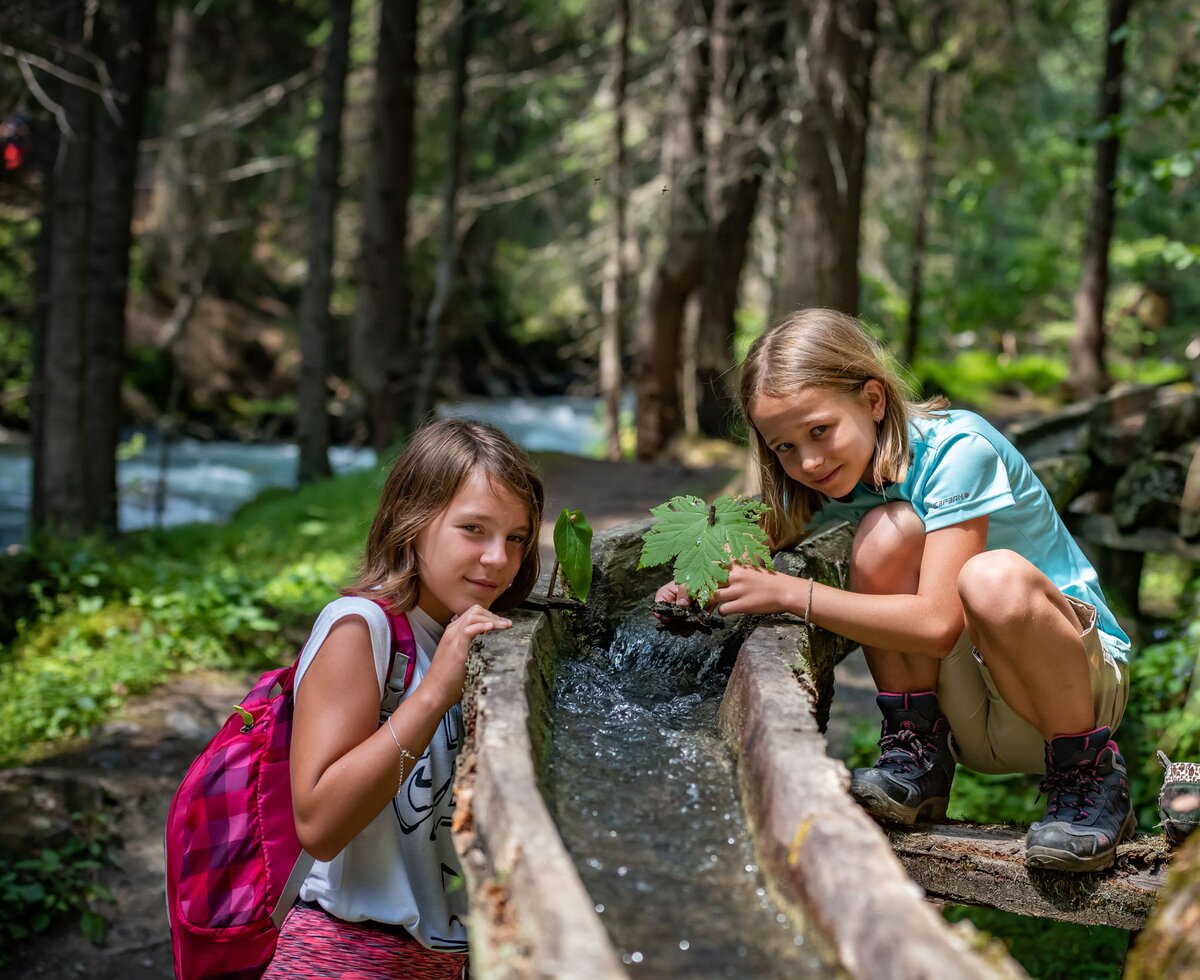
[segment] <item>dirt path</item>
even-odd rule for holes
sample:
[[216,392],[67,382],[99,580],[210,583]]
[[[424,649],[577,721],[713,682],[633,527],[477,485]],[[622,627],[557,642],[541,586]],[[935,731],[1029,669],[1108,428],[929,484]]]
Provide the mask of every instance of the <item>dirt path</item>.
[[[108,910],[110,925],[105,946],[93,946],[77,928],[58,928],[17,947],[3,975],[10,978],[85,977],[95,980],[135,980],[172,977],[172,963],[163,896],[162,834],[169,800],[186,767],[228,715],[230,708],[248,689],[250,677],[212,672],[199,672],[175,678],[148,696],[131,699],[116,718],[92,739],[38,764],[37,769],[98,782],[110,804],[110,823],[122,844],[117,856],[122,867],[105,873],[104,881],[116,898],[116,910]],[[552,524],[563,507],[581,509],[597,531],[645,515],[651,507],[682,491],[709,496],[722,488],[732,475],[730,470],[711,468],[694,469],[678,464],[607,463],[547,453],[540,460],[547,484],[547,526],[541,540],[544,562],[552,555]]]

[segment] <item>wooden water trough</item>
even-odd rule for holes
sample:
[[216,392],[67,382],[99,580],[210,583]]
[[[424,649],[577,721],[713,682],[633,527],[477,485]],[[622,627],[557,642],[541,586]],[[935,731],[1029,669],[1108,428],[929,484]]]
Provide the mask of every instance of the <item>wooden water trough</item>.
[[[852,977],[1019,977],[1025,974],[998,944],[987,943],[968,924],[948,925],[903,868],[886,834],[849,798],[847,769],[827,754],[818,719],[827,716],[833,668],[845,651],[845,641],[819,630],[812,637],[791,617],[776,617],[750,623],[720,708],[721,725],[736,761],[743,805],[758,859],[774,898],[788,915],[808,922],[834,953],[838,971]],[[539,788],[539,776],[552,736],[547,700],[555,679],[557,653],[584,635],[598,648],[608,644],[615,623],[628,614],[644,615],[661,571],[634,572],[646,522],[616,528],[596,539],[593,596],[584,612],[517,613],[513,629],[487,639],[472,665],[464,707],[467,737],[460,760],[455,841],[463,860],[470,895],[472,973],[478,978],[607,978],[627,975],[560,839]],[[841,580],[848,537],[845,531],[810,542],[787,560],[791,567],[830,581]]]

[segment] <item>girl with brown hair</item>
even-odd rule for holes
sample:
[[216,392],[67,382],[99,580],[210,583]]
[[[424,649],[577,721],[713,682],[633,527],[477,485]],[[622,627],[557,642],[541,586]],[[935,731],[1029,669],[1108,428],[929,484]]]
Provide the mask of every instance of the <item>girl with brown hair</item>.
[[[282,928],[268,977],[459,977],[466,974],[466,902],[458,859],[450,839],[456,754],[461,741],[461,699],[467,655],[474,638],[512,625],[502,614],[527,597],[538,575],[538,536],[544,502],[543,485],[523,452],[493,426],[470,421],[440,420],[420,428],[390,470],[369,535],[358,580],[320,613],[298,661],[290,778],[296,827],[303,848],[316,859]],[[406,658],[399,655],[388,678],[392,639],[389,615],[401,615],[416,644],[411,680],[404,685]],[[389,711],[388,689],[404,686],[398,703]]]

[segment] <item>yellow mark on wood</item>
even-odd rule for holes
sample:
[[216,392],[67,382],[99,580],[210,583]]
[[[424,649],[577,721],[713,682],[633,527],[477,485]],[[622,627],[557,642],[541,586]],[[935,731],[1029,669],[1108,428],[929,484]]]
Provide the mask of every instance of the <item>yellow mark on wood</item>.
[[799,823],[788,853],[788,865],[794,867],[798,862],[800,849],[812,826],[812,819],[807,819]]

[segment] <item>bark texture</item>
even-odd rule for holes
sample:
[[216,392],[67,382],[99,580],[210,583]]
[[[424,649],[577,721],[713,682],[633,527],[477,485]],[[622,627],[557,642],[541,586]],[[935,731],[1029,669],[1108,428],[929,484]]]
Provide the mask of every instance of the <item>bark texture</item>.
[[[59,101],[72,132],[61,134],[58,158],[47,207],[52,221],[48,251],[48,297],[40,362],[39,413],[43,422],[34,462],[34,499],[39,501],[41,523],[61,533],[76,534],[90,529],[94,522],[82,490],[86,477],[86,460],[83,436],[85,339],[84,325],[87,296],[87,260],[91,214],[91,187],[93,163],[94,96],[78,87],[63,85]],[[79,45],[85,45],[83,5],[73,4],[67,10],[65,38]],[[85,59],[69,51],[63,60],[67,69],[85,75],[89,68]]]
[[619,460],[622,454],[620,438],[620,407],[622,383],[622,353],[624,342],[629,278],[625,263],[627,244],[627,198],[626,185],[627,153],[625,132],[628,109],[626,95],[629,66],[630,0],[618,0],[618,35],[614,87],[614,161],[611,173],[611,191],[613,214],[613,238],[607,263],[602,298],[603,329],[600,353],[600,386],[605,408],[607,444],[607,455],[610,460]]
[[[771,162],[766,147],[774,144],[781,109],[787,47],[787,5],[781,0],[765,0],[739,5],[720,0],[714,12],[714,83],[722,86],[709,103],[715,107],[709,118],[721,113],[724,166],[710,168],[710,214],[714,216],[707,247],[696,342],[694,383],[695,429],[707,435],[727,437],[738,415],[733,382],[734,346],[741,277],[748,255],[763,182]],[[731,35],[730,42],[718,47],[722,26]],[[711,144],[710,140],[710,165],[716,159]],[[716,70],[722,63],[728,70]]]
[[[934,175],[933,142],[936,124],[938,99],[942,70],[932,66],[927,77],[921,129],[917,196],[914,205],[914,231],[909,273],[909,292],[903,362],[910,366],[914,363],[920,343],[924,264],[928,229],[928,213]],[[945,17],[945,10],[939,7],[931,13],[931,48],[935,52],[940,48],[942,23]]]
[[419,0],[393,0],[380,5],[380,24],[372,108],[371,151],[365,185],[357,305],[351,349],[353,375],[367,398],[372,444],[381,451],[392,444],[400,420],[411,414],[411,392],[416,370],[412,353],[416,335],[411,324],[406,245],[409,201],[413,177],[414,111],[418,71],[416,42]]
[[1104,73],[1099,92],[1098,124],[1108,126],[1108,133],[1097,141],[1091,206],[1080,281],[1075,296],[1075,335],[1072,344],[1070,386],[1077,396],[1087,396],[1106,390],[1110,383],[1105,362],[1105,309],[1109,280],[1108,254],[1116,218],[1115,187],[1120,141],[1115,122],[1121,110],[1125,54],[1125,30],[1132,0],[1109,0]]
[[63,83],[57,95],[71,131],[61,133],[56,170],[46,184],[46,230],[39,247],[37,338],[34,345],[34,526],[68,534],[117,529],[116,452],[119,435],[126,296],[133,194],[155,7],[154,0],[126,0],[93,8],[69,4],[57,26],[72,47],[64,49],[64,66],[82,77],[92,77],[96,70],[92,57],[106,66],[113,89],[124,97],[109,104],[79,86]]
[[469,60],[473,33],[474,0],[462,0],[455,32],[449,142],[439,235],[439,255],[435,278],[434,293],[425,317],[421,349],[420,367],[412,419],[414,427],[420,424],[432,410],[436,401],[436,387],[442,355],[442,322],[449,300],[459,253],[456,225],[458,195],[464,179],[465,120]]
[[637,457],[643,459],[656,458],[682,426],[679,368],[684,311],[704,272],[707,232],[705,197],[704,122],[708,93],[708,11],[697,0],[677,0],[677,48],[663,142],[663,196],[666,200],[666,233],[663,253],[654,272],[639,327],[638,351],[634,382],[637,402]]
[[301,301],[298,327],[301,357],[298,382],[297,422],[299,451],[298,478],[301,483],[329,476],[330,423],[326,407],[326,382],[330,327],[329,302],[331,296],[335,222],[341,154],[341,124],[344,105],[352,8],[352,0],[331,0],[331,29],[322,76],[322,115],[310,198],[308,272]]
[[125,349],[125,314],[132,233],[131,229],[139,144],[144,122],[149,57],[154,41],[157,0],[128,0],[101,7],[95,27],[97,53],[107,66],[115,89],[128,96],[116,117],[98,107],[96,114],[88,255],[88,299],[84,326],[85,338],[83,442],[87,453],[84,489],[91,526],[116,530],[118,515],[116,459],[121,419],[121,388]]
[[773,314],[779,316],[794,309],[821,306],[856,315],[859,307],[858,255],[871,91],[870,75],[876,47],[875,31],[877,10],[876,0],[808,0],[798,5],[806,40],[801,86],[805,90],[795,145],[796,169]]

